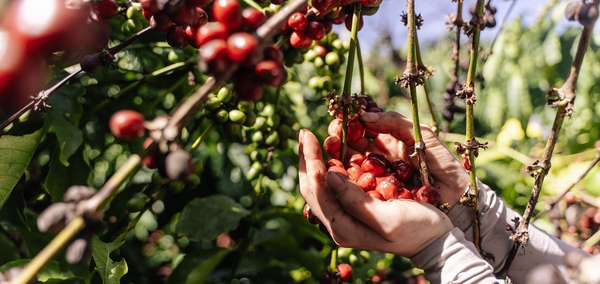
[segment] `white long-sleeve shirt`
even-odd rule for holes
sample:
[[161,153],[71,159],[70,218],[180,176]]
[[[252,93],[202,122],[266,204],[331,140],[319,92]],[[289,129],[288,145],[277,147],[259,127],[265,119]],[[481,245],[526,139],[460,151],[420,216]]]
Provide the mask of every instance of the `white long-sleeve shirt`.
[[[495,283],[496,279],[493,274],[501,270],[514,243],[509,238],[512,233],[506,230],[506,224],[513,224],[512,219],[521,216],[511,209],[485,184],[478,182],[480,190],[479,200],[480,204],[481,236],[482,249],[486,252],[493,254],[495,258],[494,262],[484,260],[476,250],[472,242],[473,238],[473,227],[472,208],[457,204],[448,214],[455,227],[426,248],[411,258],[412,263],[417,267],[424,269],[427,278],[433,283]],[[557,268],[566,283],[569,278],[563,262],[563,255],[570,250],[578,250],[531,224],[529,228],[529,242],[525,248],[520,248],[507,274],[514,284],[525,283],[527,274],[536,267],[540,265],[547,265]]]

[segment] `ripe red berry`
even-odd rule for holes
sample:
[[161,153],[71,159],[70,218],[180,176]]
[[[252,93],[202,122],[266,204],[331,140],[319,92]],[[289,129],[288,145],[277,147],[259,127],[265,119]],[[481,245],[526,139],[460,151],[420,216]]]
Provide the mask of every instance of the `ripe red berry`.
[[308,20],[305,14],[300,12],[296,12],[289,17],[287,22],[290,28],[297,31],[302,31],[306,29],[308,25]]
[[[345,17],[344,22],[346,27],[348,31],[351,31],[352,28],[353,14],[347,14]],[[362,29],[363,25],[364,24],[362,14],[359,18],[358,29],[359,32]]]
[[210,41],[201,48],[199,53],[201,61],[205,62],[210,65],[212,63],[218,60],[223,60],[227,61],[228,57],[228,53],[227,44],[223,39],[216,39]]
[[365,129],[361,122],[357,118],[353,118],[348,121],[347,130],[347,137],[349,141],[357,141],[364,137],[365,131]]
[[328,52],[327,48],[322,45],[318,44],[313,47],[313,50],[318,57],[325,57],[325,56]]
[[323,143],[323,147],[326,152],[330,157],[335,158],[339,158],[339,151],[342,145],[341,140],[339,136],[328,136]]
[[328,167],[328,172],[337,172],[342,174],[346,176],[349,176],[348,172],[342,167],[337,166],[333,166],[329,168]]
[[379,192],[375,190],[372,190],[365,193],[373,197],[382,201],[386,201],[385,200],[382,194]]
[[379,153],[372,152],[367,155],[368,158],[374,158],[378,159],[383,162],[386,168],[390,166],[390,162],[388,158],[383,154]]
[[281,64],[283,61],[283,54],[281,50],[277,45],[273,44],[270,44],[265,46],[263,50],[263,54],[264,60],[271,60]]
[[[158,164],[157,156],[156,153],[150,153],[142,160],[141,164],[146,167],[152,169],[153,169],[157,168]],[[143,144],[143,148],[146,149],[151,145],[154,140],[152,138],[148,137],[149,138],[146,138]]]
[[229,33],[226,27],[219,23],[209,23],[202,27],[197,30],[196,37],[196,45],[201,46],[210,41],[214,39],[221,39],[226,40],[229,34]]
[[364,172],[357,164],[353,163],[351,163],[349,168],[347,170],[348,173],[350,178],[354,181],[357,182],[359,179],[364,173]]
[[422,186],[417,192],[415,199],[416,200],[420,202],[425,202],[431,204],[435,206],[439,201],[440,199],[440,195],[439,191],[432,186],[428,185],[424,186]]
[[350,164],[355,163],[353,164],[361,165],[364,161],[366,158],[363,154],[357,153],[355,154],[354,154],[348,159],[348,163]]
[[471,165],[470,162],[469,157],[465,156],[467,155],[462,155],[461,162],[462,166],[468,171],[472,170],[471,169]]
[[322,19],[319,21],[323,24],[324,28],[324,31],[325,35],[329,34],[332,30],[333,24],[332,20],[328,19]]
[[330,8],[333,4],[333,0],[314,0],[310,2],[312,5],[317,11],[322,12]]
[[178,25],[174,25],[167,31],[166,36],[166,40],[169,45],[173,47],[182,47],[186,45],[187,45],[187,39],[186,35],[185,30],[182,26]]
[[125,139],[131,139],[138,138],[143,136],[145,130],[144,125],[145,120],[143,116],[138,112],[131,110],[122,110],[113,114],[110,119],[109,123],[109,127],[112,133],[116,138]]
[[380,160],[376,158],[371,157],[367,157],[363,162],[361,165],[362,170],[366,172],[373,173],[374,176],[377,177],[384,175],[386,168],[385,163]]
[[244,23],[245,27],[246,26],[251,30],[255,30],[259,28],[266,20],[266,17],[264,13],[257,9],[252,7],[247,7],[242,11],[242,15]]
[[311,46],[312,41],[304,32],[300,31],[294,31],[290,36],[290,44],[295,48],[307,48]]
[[377,185],[376,190],[377,192],[381,193],[385,200],[397,199],[399,193],[398,190],[399,189],[397,185],[390,182],[386,180],[382,181]]
[[[177,13],[171,15],[171,20],[175,23],[182,26],[195,26],[195,27],[199,26],[200,17],[199,10],[196,9],[196,7],[190,6],[185,5],[185,6],[178,10]],[[200,11],[204,11],[201,8]],[[207,17],[204,18],[207,19]]]
[[305,32],[310,39],[317,40],[317,41],[322,39],[325,35],[325,29],[323,25],[319,22],[315,21],[310,21],[312,22],[309,22],[305,30]]
[[257,41],[255,37],[248,33],[244,32],[240,32],[230,35],[227,39],[227,46],[229,58],[233,61],[237,62],[241,62],[247,59],[253,53],[257,46]]
[[150,20],[150,25],[155,31],[160,32],[165,32],[169,30],[174,24],[165,12],[161,12],[153,15]]
[[307,204],[306,203],[303,209],[303,214],[306,219],[312,224],[319,225],[317,224],[321,224],[321,222],[318,218],[311,210],[309,205]]
[[262,85],[253,74],[252,75],[240,76],[236,76],[234,82],[234,86],[235,96],[239,99],[243,101],[256,101],[261,99],[263,95],[263,87]]
[[337,268],[339,275],[340,279],[344,281],[351,281],[353,277],[353,270],[351,265],[346,263],[341,263],[339,264],[338,264]]
[[285,68],[282,65],[270,60],[264,60],[257,64],[255,68],[255,72],[257,77],[261,82],[270,86],[275,87],[279,86],[283,83],[283,79],[286,77],[284,73],[286,72]]
[[396,178],[401,181],[406,182],[408,182],[412,180],[414,173],[414,169],[410,165],[405,162],[401,160],[395,160],[390,164],[390,168],[393,173],[394,173]]
[[238,0],[214,0],[212,8],[213,18],[217,21],[226,26],[230,30],[235,31],[239,30],[242,26],[243,22],[242,12],[241,7]]
[[375,190],[377,186],[377,182],[375,177],[372,173],[368,172],[366,172],[360,176],[357,182],[358,185],[366,192],[371,190]]
[[199,48],[199,47],[196,42],[196,36],[198,29],[198,28],[190,26],[186,26],[184,31],[187,43],[191,46],[195,48]]
[[414,199],[414,198],[409,190],[405,188],[401,188],[400,190],[399,188],[399,193],[397,198],[400,199]]
[[94,9],[95,12],[101,17],[105,19],[109,19],[114,17],[118,15],[119,10],[119,6],[116,2],[115,0],[102,0],[104,1],[96,2]]
[[329,159],[326,164],[327,168],[331,168],[329,167],[334,166],[343,167],[343,164],[340,160],[336,159]]

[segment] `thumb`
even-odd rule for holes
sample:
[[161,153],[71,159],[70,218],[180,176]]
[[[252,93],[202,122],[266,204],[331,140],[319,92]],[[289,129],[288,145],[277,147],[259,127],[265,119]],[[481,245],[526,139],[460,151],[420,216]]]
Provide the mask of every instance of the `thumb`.
[[395,138],[403,142],[406,146],[411,147],[414,145],[413,128],[413,122],[404,116],[396,112],[390,111],[380,113],[364,112],[360,117],[360,118],[365,128],[379,133],[390,134]]

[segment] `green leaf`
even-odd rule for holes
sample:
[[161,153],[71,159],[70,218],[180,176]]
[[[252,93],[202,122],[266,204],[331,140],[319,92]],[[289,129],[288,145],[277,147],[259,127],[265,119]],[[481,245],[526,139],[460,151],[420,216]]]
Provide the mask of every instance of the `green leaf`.
[[0,247],[2,248],[2,252],[0,255],[0,264],[4,264],[9,262],[10,261],[20,258],[19,254],[14,242],[8,238],[6,234],[0,234]]
[[192,241],[209,240],[215,239],[220,234],[235,229],[238,225],[240,219],[251,213],[241,205],[233,200],[229,197],[224,195],[213,195],[206,198],[197,198],[191,201],[183,210],[177,225],[177,232],[184,234]]
[[30,162],[40,141],[47,129],[46,127],[42,127],[31,133],[20,136],[5,135],[0,138],[0,209],[2,207],[10,195],[12,190],[22,176]]
[[117,243],[104,243],[96,236],[94,236],[91,241],[92,251],[92,255],[96,264],[96,268],[104,283],[107,284],[120,283],[120,278],[128,272],[128,267],[124,258],[117,262],[115,262],[109,257],[110,253],[120,247],[125,242]]
[[48,118],[56,133],[61,151],[59,156],[60,160],[65,166],[69,165],[68,159],[74,154],[81,145],[83,141],[83,135],[78,126],[83,110],[82,106],[77,99],[85,93],[85,89],[81,87],[77,87],[70,85],[66,85],[57,90],[55,94],[50,98],[49,103],[52,107],[48,111]]
[[230,250],[222,248],[214,248],[209,250],[197,251],[186,255],[167,280],[167,284],[191,283],[196,284],[204,283],[204,282],[214,269],[230,251]]
[[78,151],[74,155],[69,158],[69,166],[65,166],[59,159],[60,149],[56,148],[50,162],[50,168],[45,181],[45,186],[51,196],[53,202],[57,202],[62,200],[63,195],[70,186],[75,185],[88,185],[87,181],[91,171],[91,167],[84,158],[83,147],[80,147]]

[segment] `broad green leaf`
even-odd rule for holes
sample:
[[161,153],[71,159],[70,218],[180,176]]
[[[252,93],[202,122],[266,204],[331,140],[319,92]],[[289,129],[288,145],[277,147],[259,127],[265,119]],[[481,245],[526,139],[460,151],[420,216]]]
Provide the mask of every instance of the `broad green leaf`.
[[172,273],[167,280],[167,284],[178,284],[182,283],[199,284],[204,283],[209,275],[211,274],[214,269],[230,251],[230,250],[222,248],[212,248],[214,249],[198,251],[186,255],[182,261]]
[[92,255],[96,264],[96,269],[104,282],[102,283],[109,284],[120,283],[120,278],[128,272],[128,267],[125,259],[115,262],[109,257],[110,253],[120,247],[124,243],[104,243],[96,236],[94,236],[91,241]]
[[78,126],[83,110],[81,105],[77,99],[85,93],[85,89],[80,87],[75,87],[71,85],[67,85],[60,88],[50,99],[48,103],[52,106],[48,111],[48,118],[56,133],[59,144],[61,150],[60,155],[60,160],[65,166],[69,165],[68,159],[74,154],[81,145],[83,141],[83,135]]
[[47,128],[43,126],[42,127],[33,132],[19,136],[5,135],[0,138],[0,209],[2,207],[10,195],[12,190],[22,176],[30,162],[41,139],[45,133]]
[[177,232],[184,234],[192,241],[209,240],[215,239],[220,234],[235,229],[238,225],[240,219],[251,213],[241,205],[233,200],[229,197],[224,195],[213,195],[206,198],[197,198],[191,201],[183,210],[177,225]]
[[2,248],[2,252],[0,255],[0,265],[2,265],[9,262],[13,260],[19,259],[20,257],[14,242],[8,238],[6,234],[0,234],[0,247]]
[[90,166],[84,158],[83,147],[80,147],[76,153],[69,158],[69,165],[65,166],[59,159],[60,149],[56,148],[50,162],[49,171],[45,181],[45,187],[50,194],[53,202],[57,202],[62,200],[63,195],[71,185],[89,185],[86,183],[91,172]]
[[[50,260],[42,269],[37,275],[37,278],[40,283],[85,283],[84,279],[76,276],[70,272],[61,271],[59,263],[55,260]],[[23,267],[30,262],[30,259],[20,259],[13,261],[9,262],[0,267],[0,271],[5,272],[14,267]]]

